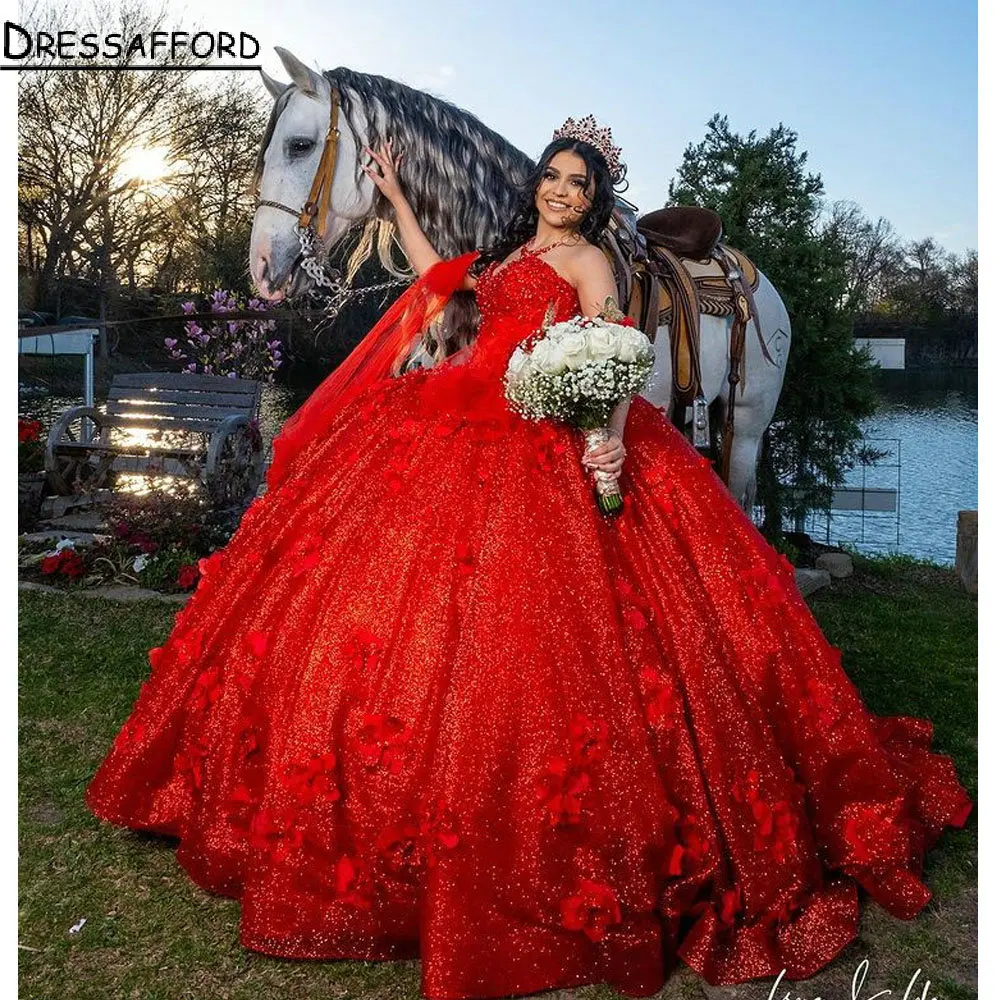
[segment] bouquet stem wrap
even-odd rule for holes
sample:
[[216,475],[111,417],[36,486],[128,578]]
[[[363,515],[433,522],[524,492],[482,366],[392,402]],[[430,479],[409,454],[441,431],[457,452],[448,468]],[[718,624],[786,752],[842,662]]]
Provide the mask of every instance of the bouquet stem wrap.
[[[617,477],[603,470],[598,469],[593,472],[595,483],[595,490],[598,506],[603,514],[612,515],[619,513],[623,507],[623,499],[618,484]],[[584,429],[586,445],[588,451],[609,440],[612,432],[608,426]]]

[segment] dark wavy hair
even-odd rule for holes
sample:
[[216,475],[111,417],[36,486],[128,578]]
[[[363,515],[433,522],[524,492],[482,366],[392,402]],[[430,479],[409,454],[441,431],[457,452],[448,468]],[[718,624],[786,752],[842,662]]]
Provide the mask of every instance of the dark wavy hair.
[[[473,268],[474,273],[480,273],[492,261],[502,261],[536,234],[539,214],[535,202],[536,193],[551,160],[557,153],[568,150],[581,156],[586,166],[585,191],[594,180],[594,197],[578,228],[580,234],[589,242],[596,245],[609,222],[616,203],[610,171],[602,153],[590,143],[568,137],[553,139],[543,151],[527,179],[518,189],[515,212],[499,239],[489,248],[483,249]],[[469,344],[476,337],[480,318],[473,292],[460,290],[454,294],[446,307],[440,327],[425,338],[425,345],[432,357],[441,358]]]
[[484,267],[493,260],[502,260],[535,235],[539,215],[534,196],[552,159],[559,152],[570,151],[579,155],[584,161],[586,168],[585,190],[594,182],[595,190],[591,206],[578,227],[580,234],[592,244],[597,244],[602,233],[609,223],[615,204],[615,195],[608,166],[602,153],[590,143],[568,137],[560,137],[553,140],[543,151],[527,180],[519,187],[515,212],[498,241],[484,251],[476,266]]

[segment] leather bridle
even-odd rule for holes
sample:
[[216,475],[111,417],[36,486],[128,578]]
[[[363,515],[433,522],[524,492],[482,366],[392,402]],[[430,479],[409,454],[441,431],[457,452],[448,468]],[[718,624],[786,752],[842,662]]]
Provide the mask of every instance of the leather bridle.
[[329,126],[321,156],[308,197],[302,209],[298,210],[279,202],[258,198],[255,211],[265,206],[279,209],[295,216],[300,230],[313,228],[318,242],[322,243],[326,230],[326,225],[340,138],[338,123],[340,104],[340,93],[335,89],[331,89]]
[[349,289],[340,271],[329,266],[327,249],[324,243],[331,200],[340,136],[338,125],[340,106],[340,92],[331,86],[329,126],[320,159],[307,200],[301,210],[276,201],[259,198],[259,184],[256,192],[257,198],[255,213],[261,207],[272,207],[293,215],[297,220],[296,233],[301,251],[295,263],[314,283],[306,293],[310,297],[326,299],[324,312],[331,324],[348,300],[365,295],[370,295],[396,287],[402,282],[396,280],[370,285],[360,289]]

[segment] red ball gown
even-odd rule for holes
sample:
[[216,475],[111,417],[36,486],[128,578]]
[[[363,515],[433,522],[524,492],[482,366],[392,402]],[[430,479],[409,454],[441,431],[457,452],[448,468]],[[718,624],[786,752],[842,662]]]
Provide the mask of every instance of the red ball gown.
[[931,723],[908,717],[873,717],[796,589],[792,567],[767,544],[707,463],[655,407],[635,397],[625,427],[624,514],[608,521],[598,513],[578,430],[514,416],[503,400],[502,376],[511,351],[554,304],[558,321],[581,310],[574,289],[541,258],[529,253],[506,267],[489,266],[475,291],[483,317],[479,339],[454,362],[373,383],[336,414],[326,431],[290,458],[268,492],[252,504],[228,545],[204,562],[202,580],[162,647],[150,651],[151,677],[85,796],[92,811],[115,824],[179,837],[178,860],[200,887],[242,901],[241,940],[247,948],[294,959],[421,959],[423,993],[432,998],[494,997],[605,981],[630,996],[656,993],[679,958],[715,985],[777,976],[808,978],[857,935],[860,887],[898,918],[914,918],[930,897],[920,877],[924,855],[946,826],[962,826],[972,806],[948,758],[930,751]]

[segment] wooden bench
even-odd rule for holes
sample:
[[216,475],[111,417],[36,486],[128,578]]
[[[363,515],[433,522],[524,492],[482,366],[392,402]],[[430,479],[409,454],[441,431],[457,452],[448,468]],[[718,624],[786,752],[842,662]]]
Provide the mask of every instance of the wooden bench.
[[49,432],[44,465],[52,491],[64,495],[101,488],[113,472],[193,477],[200,480],[208,489],[214,501],[221,504],[240,503],[255,492],[263,473],[264,451],[256,421],[260,410],[261,382],[232,379],[223,376],[151,372],[115,375],[105,409],[79,405],[65,412]]

